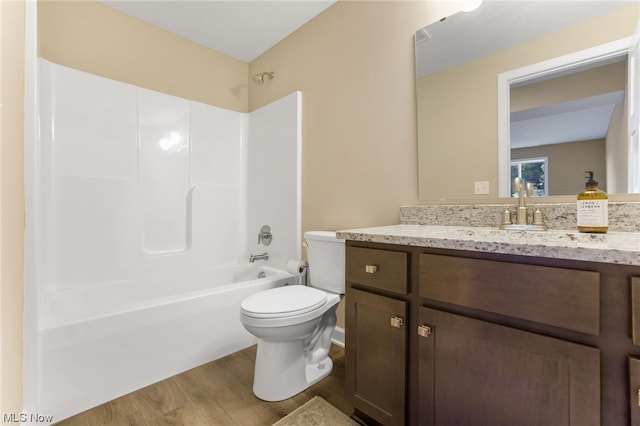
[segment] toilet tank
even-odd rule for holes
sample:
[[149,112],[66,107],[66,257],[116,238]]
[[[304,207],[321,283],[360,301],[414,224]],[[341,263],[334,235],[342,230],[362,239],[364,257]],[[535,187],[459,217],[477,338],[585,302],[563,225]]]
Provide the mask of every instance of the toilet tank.
[[335,232],[323,231],[309,231],[305,233],[305,239],[307,246],[309,285],[313,287],[344,295],[345,289],[345,241],[337,238]]

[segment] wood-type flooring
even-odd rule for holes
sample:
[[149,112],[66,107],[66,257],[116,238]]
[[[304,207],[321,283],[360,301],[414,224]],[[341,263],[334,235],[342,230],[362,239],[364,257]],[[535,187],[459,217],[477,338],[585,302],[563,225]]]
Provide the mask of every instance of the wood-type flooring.
[[279,402],[267,402],[257,399],[252,392],[253,373],[256,350],[254,346],[198,367],[136,391],[59,422],[55,426],[117,426],[137,425],[152,426],[173,425],[196,426],[232,425],[251,426],[271,425],[315,396],[320,396],[350,417],[354,409],[344,400],[344,349],[333,345],[331,351],[331,357],[334,362],[334,370],[327,378],[290,399]]

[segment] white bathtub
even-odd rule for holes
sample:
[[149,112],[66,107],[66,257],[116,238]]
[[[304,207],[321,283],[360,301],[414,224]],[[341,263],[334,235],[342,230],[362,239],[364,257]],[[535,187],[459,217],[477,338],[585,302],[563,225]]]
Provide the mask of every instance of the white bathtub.
[[97,285],[93,287],[52,292],[43,295],[40,327],[41,339],[37,397],[38,412],[54,416],[54,422],[181,372],[245,348],[255,343],[256,339],[244,329],[239,319],[239,307],[242,300],[255,292],[287,284],[295,284],[295,277],[284,271],[247,264],[208,269],[198,276],[159,276],[136,280]]

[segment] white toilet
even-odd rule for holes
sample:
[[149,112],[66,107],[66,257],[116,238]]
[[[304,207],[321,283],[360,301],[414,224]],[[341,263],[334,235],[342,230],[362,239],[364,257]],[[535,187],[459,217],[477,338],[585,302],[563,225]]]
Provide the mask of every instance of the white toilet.
[[245,299],[241,305],[241,322],[248,331],[259,338],[254,375],[253,393],[259,398],[266,401],[279,401],[292,397],[330,374],[334,365],[329,356],[332,335],[336,322],[336,309],[345,289],[344,274],[345,251],[344,240],[337,239],[334,232],[312,231],[305,233],[308,262],[308,285],[289,285],[259,292]]

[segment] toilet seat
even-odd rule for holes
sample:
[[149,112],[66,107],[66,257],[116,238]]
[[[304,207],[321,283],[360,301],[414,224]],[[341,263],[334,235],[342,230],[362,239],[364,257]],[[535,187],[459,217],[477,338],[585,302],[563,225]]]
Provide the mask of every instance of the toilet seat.
[[241,313],[252,318],[284,318],[304,314],[321,308],[327,302],[327,294],[322,290],[300,285],[291,285],[263,291],[248,297],[241,304]]

